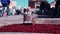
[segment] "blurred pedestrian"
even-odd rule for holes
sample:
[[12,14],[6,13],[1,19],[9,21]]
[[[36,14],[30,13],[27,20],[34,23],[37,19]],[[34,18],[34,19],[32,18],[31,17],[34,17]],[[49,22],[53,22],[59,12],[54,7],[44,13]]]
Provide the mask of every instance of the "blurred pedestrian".
[[2,8],[2,17],[4,14],[5,7],[7,7],[7,15],[10,16],[10,11],[9,7],[10,3],[10,0],[1,0]]

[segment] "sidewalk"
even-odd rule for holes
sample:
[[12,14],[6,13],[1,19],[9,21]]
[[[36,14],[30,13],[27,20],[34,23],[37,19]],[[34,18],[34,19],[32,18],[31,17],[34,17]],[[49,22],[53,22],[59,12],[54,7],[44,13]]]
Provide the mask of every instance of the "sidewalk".
[[15,15],[13,16],[6,16],[0,17],[0,26],[8,25],[17,24],[22,24],[23,22],[23,15]]

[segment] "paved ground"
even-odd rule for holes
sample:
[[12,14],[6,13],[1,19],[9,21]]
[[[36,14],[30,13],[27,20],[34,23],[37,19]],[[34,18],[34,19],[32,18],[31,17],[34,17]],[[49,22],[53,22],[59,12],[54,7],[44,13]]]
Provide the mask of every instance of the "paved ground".
[[39,24],[60,24],[60,18],[38,18],[34,21],[37,21],[34,23]]
[[[12,25],[12,24],[22,24],[24,19],[23,18],[24,18],[23,15],[15,15],[15,16],[3,16],[3,17],[0,17],[0,26],[5,26],[5,25]],[[35,16],[32,16],[32,18],[30,18],[30,21],[25,21],[27,23],[29,22],[29,23],[35,23],[35,24],[60,24],[60,18],[36,18]],[[32,18],[33,18],[33,20],[34,22],[32,22]],[[31,16],[30,16],[31,17]]]
[[0,17],[0,26],[8,25],[17,24],[22,24],[23,22],[23,15],[16,15],[14,16],[6,16]]
[[38,24],[60,24],[60,18],[37,18],[36,14],[34,17],[33,15],[33,23]]
[[12,32],[8,33],[10,32],[6,32],[4,33],[0,33],[1,34],[52,34],[54,33],[22,33],[18,32],[18,33],[17,32],[13,33],[15,32]]

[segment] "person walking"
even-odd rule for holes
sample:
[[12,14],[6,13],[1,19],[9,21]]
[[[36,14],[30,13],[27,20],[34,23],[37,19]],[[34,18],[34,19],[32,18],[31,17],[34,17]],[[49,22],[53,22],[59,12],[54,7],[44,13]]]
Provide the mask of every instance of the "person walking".
[[7,8],[7,15],[10,16],[10,11],[9,6],[10,4],[10,0],[1,0],[2,8],[2,16],[4,16],[4,11],[6,6]]

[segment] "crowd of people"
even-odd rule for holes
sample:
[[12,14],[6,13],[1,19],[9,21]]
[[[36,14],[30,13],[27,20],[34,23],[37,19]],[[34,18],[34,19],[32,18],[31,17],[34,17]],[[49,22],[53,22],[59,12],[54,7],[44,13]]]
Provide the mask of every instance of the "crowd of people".
[[[44,17],[49,18],[60,18],[60,0],[55,0],[57,1],[53,1],[56,2],[55,7],[53,7],[51,8],[50,4],[46,1],[42,1],[39,8],[40,9],[38,13],[38,10],[36,13],[39,15],[45,15],[43,16],[39,16],[41,19],[42,17],[46,18]],[[52,2],[52,3],[53,3],[54,2]],[[38,8],[38,7],[37,6],[37,8]]]
[[0,5],[0,16],[4,16],[4,15],[8,16],[13,15],[17,15],[21,14],[26,13],[29,11],[29,7],[20,7],[22,8],[18,7],[14,6],[15,7],[10,7],[10,5],[11,1],[9,0],[2,0],[0,1],[2,5],[1,7]]
[[[46,1],[42,1],[40,5],[41,6],[36,6],[36,8],[34,8],[35,10],[36,11],[31,13],[33,14],[34,13],[38,15],[41,15],[37,17],[41,18],[45,17],[43,18],[56,18],[54,17],[60,18],[60,3],[59,5],[60,1],[60,0],[56,0],[58,1],[54,1],[56,2],[55,7],[53,7],[51,8],[49,3]],[[17,15],[25,13],[27,13],[31,10],[28,8],[24,8],[23,11],[21,7],[20,9],[18,8],[17,10],[17,7],[13,7],[12,10],[9,8],[10,2],[10,0],[1,0],[2,8],[2,10],[0,12],[1,13],[3,14],[0,16],[4,16],[4,11],[6,6],[7,9],[6,10],[7,14],[5,14],[9,16],[12,15]],[[40,16],[43,15],[45,16]],[[53,3],[53,2],[52,1],[52,3]]]

